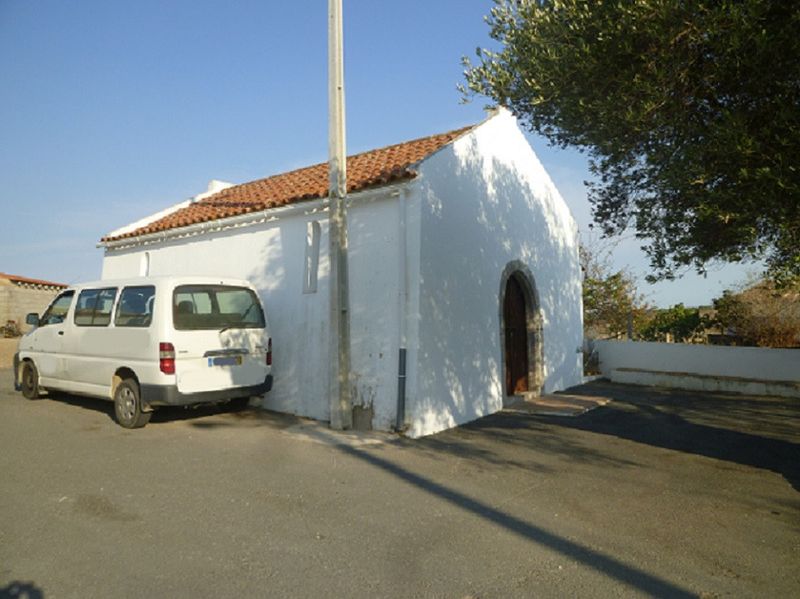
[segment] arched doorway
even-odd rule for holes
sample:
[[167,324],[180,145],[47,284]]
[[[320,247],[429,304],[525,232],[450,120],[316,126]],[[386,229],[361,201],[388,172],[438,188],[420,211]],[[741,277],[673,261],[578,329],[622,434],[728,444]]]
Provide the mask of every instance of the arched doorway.
[[528,363],[528,348],[525,298],[517,277],[512,276],[507,279],[503,308],[505,340],[505,388],[507,396],[511,396],[529,391]]
[[516,396],[529,394],[539,395],[543,384],[542,367],[542,332],[540,311],[538,297],[532,276],[523,262],[515,261],[506,266],[501,280],[500,301],[502,364],[504,370],[503,389],[507,404]]

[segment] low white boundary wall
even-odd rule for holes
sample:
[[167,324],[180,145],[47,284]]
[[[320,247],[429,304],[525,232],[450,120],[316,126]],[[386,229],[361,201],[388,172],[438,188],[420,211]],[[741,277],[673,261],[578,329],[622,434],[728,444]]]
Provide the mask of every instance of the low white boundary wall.
[[595,341],[594,346],[598,353],[600,369],[603,375],[613,381],[638,384],[668,386],[681,388],[728,391],[747,393],[800,397],[800,350],[640,342],[610,341]]

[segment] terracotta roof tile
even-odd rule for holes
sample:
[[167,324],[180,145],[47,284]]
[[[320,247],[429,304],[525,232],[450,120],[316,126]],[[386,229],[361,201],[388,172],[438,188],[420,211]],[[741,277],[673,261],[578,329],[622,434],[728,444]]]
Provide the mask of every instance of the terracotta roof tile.
[[14,275],[0,272],[0,279],[5,279],[15,283],[27,284],[27,285],[51,287],[64,288],[68,286],[65,284],[49,281],[30,278],[22,276]]
[[[105,242],[149,234],[282,206],[301,201],[328,197],[328,163],[320,163],[315,165],[230,187],[167,215],[146,225],[120,235],[104,237],[101,241]],[[347,157],[347,189],[350,193],[416,176],[413,167],[422,160],[473,128],[472,126],[444,133],[414,140]]]

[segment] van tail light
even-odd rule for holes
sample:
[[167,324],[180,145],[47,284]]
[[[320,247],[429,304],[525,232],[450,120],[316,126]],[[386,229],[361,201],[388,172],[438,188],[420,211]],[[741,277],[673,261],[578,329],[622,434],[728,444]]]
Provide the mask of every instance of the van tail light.
[[175,374],[175,349],[172,343],[164,342],[159,342],[159,367],[161,372],[165,374]]
[[271,367],[272,363],[272,339],[270,338],[269,337],[266,355],[266,365]]

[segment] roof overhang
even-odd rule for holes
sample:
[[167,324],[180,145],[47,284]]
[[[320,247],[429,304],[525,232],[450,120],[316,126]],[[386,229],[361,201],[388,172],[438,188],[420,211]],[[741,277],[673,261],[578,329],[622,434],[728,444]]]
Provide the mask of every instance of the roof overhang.
[[[328,214],[330,202],[328,198],[310,200],[229,217],[196,223],[186,226],[137,236],[99,242],[96,247],[108,250],[117,250],[157,244],[173,240],[182,239],[236,229],[241,229],[265,223],[270,223],[301,215],[306,216],[317,214]],[[401,193],[416,177],[399,180],[393,183],[348,194],[346,200],[348,206],[399,197]]]

